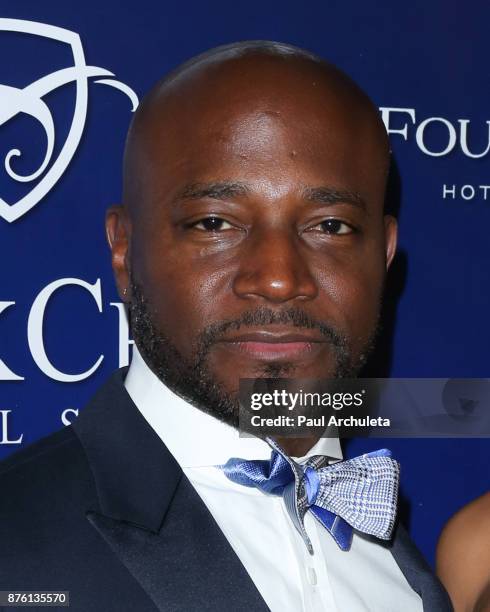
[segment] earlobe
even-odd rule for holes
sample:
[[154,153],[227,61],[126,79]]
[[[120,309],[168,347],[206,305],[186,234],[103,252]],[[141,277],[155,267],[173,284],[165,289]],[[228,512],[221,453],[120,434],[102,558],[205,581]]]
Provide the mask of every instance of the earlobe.
[[397,242],[397,236],[398,232],[397,221],[395,217],[391,215],[384,215],[385,235],[386,261],[386,269],[388,270],[394,258],[396,252]]
[[129,253],[131,229],[131,224],[126,209],[122,206],[112,206],[107,210],[105,223],[107,240],[111,251],[112,266],[119,294],[122,300],[127,302],[130,281],[129,258]]

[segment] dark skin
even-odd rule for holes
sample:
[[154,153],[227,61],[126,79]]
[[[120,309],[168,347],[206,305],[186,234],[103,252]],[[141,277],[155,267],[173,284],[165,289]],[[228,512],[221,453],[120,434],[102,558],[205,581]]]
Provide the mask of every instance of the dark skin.
[[488,544],[490,540],[490,493],[489,491],[463,508],[450,519],[443,530],[437,545],[437,573],[451,597],[455,612],[490,612],[490,552]]
[[[125,171],[124,205],[108,209],[106,224],[116,282],[123,301],[131,300],[130,273],[142,288],[153,307],[155,322],[184,356],[192,356],[200,332],[213,322],[236,318],[248,310],[265,307],[278,312],[285,308],[298,308],[316,320],[326,322],[347,338],[353,359],[358,362],[377,324],[384,278],[396,250],[396,219],[382,213],[389,159],[386,135],[375,108],[349,80],[331,67],[300,58],[275,58],[256,53],[238,58],[203,62],[151,93],[140,110],[129,137]],[[335,373],[335,358],[331,343],[315,329],[298,329],[281,323],[231,331],[212,346],[206,362],[210,372],[229,393],[236,393],[239,378],[260,376],[266,365],[288,362],[288,375],[300,378],[325,378]],[[280,439],[285,450],[294,457],[306,453],[315,439]]]

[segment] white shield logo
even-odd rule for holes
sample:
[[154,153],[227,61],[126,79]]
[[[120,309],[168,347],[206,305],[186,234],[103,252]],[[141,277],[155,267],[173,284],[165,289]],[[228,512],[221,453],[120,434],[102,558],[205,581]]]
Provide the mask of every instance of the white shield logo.
[[[21,155],[21,150],[13,148],[9,151],[4,160],[5,171],[13,180],[26,183],[35,181],[42,177],[29,193],[15,203],[8,203],[0,197],[0,216],[9,222],[13,222],[35,206],[52,188],[63,174],[75,154],[83,132],[87,115],[88,83],[89,77],[114,77],[114,74],[102,68],[86,65],[81,40],[77,33],[62,28],[35,22],[12,19],[0,18],[0,31],[10,31],[49,38],[70,45],[73,57],[73,65],[45,76],[23,88],[18,88],[0,84],[0,127],[19,113],[25,113],[36,119],[42,126],[46,134],[47,142],[44,159],[36,171],[28,175],[19,174],[12,168],[12,159]],[[72,122],[65,142],[56,160],[52,161],[55,139],[55,127],[51,113],[43,98],[46,94],[70,82],[76,82],[76,100]],[[132,104],[132,112],[137,109],[138,99],[134,91],[123,83],[112,78],[99,78],[95,82],[117,88],[128,96]]]

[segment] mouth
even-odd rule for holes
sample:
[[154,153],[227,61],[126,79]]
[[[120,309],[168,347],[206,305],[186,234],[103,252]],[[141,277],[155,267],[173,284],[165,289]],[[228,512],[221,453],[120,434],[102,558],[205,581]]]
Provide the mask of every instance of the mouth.
[[297,330],[273,328],[270,327],[266,329],[249,330],[228,335],[220,341],[220,345],[229,351],[241,354],[257,361],[268,362],[285,360],[290,361],[299,360],[308,356],[312,356],[318,351],[322,350],[327,342],[326,338],[314,330],[310,329],[299,332]]

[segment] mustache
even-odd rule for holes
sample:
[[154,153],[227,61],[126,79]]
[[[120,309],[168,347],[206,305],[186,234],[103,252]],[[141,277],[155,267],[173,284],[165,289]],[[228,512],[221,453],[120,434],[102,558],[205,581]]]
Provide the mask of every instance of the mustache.
[[347,337],[332,325],[314,318],[300,308],[292,307],[277,311],[266,307],[260,307],[256,309],[245,311],[237,318],[216,322],[206,327],[199,336],[199,353],[203,355],[230,330],[237,330],[242,328],[276,324],[286,324],[297,328],[316,329],[335,347],[343,352],[348,349],[348,342]]
[[[215,321],[203,327],[187,340],[192,346],[191,354],[186,357],[178,349],[167,334],[155,321],[157,311],[147,299],[141,286],[131,276],[131,297],[128,307],[129,323],[134,338],[138,346],[161,380],[170,386],[174,385],[186,397],[190,397],[198,405],[208,396],[212,415],[217,411],[216,406],[223,404],[229,406],[224,410],[233,413],[236,404],[230,407],[229,403],[234,401],[220,389],[219,383],[208,370],[208,359],[210,350],[214,344],[220,341],[227,332],[243,328],[282,324],[297,328],[314,329],[330,344],[335,365],[335,378],[353,377],[366,360],[363,353],[359,359],[359,363],[353,363],[350,336],[330,321],[316,319],[298,306],[273,308],[262,305],[245,311],[234,317]],[[265,374],[271,378],[284,377],[294,371],[294,367],[285,361],[262,366],[260,373],[261,378]],[[366,355],[369,350],[370,344],[366,349]]]

